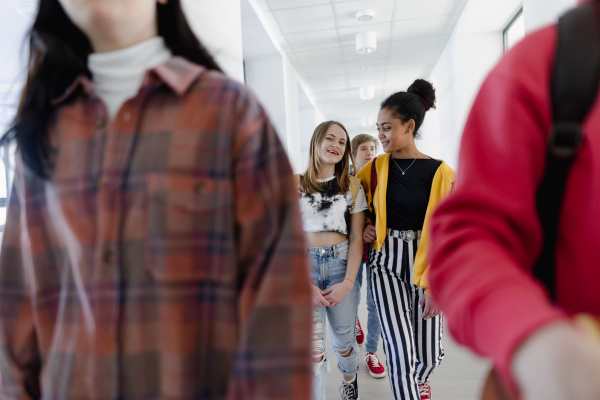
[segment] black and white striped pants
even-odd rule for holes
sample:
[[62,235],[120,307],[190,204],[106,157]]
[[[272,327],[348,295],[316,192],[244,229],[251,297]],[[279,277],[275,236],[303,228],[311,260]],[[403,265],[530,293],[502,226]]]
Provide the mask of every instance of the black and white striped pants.
[[419,303],[424,295],[422,288],[412,284],[414,261],[419,242],[415,240],[407,242],[399,238],[400,231],[388,230],[387,236],[380,252],[371,248],[369,260],[371,268],[371,284],[372,292],[381,324],[384,349],[387,358],[388,374],[394,399],[419,400],[417,382],[426,383],[435,368],[440,364],[444,354],[442,346],[442,314],[427,320],[422,319]]

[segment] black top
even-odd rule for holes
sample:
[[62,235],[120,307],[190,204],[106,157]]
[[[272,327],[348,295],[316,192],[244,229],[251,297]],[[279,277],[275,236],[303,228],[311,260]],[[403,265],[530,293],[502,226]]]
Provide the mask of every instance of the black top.
[[[434,176],[442,161],[431,159],[394,159],[390,157],[389,174],[386,199],[387,227],[396,230],[422,230]],[[406,172],[403,176],[401,169]]]

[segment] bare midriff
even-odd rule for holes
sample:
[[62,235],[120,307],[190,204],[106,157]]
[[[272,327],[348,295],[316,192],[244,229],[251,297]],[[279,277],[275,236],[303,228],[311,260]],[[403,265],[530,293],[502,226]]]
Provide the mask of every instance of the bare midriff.
[[347,240],[346,236],[340,233],[336,232],[306,232],[307,244],[310,247],[327,247],[336,245],[342,243]]

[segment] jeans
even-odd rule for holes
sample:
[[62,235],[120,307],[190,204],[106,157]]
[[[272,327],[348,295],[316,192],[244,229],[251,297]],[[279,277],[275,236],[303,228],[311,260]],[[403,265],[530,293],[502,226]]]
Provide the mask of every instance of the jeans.
[[[314,364],[313,396],[314,400],[325,400],[325,377],[328,365],[326,346],[326,319],[329,320],[331,340],[333,347],[336,352],[338,362],[337,367],[344,376],[351,376],[357,373],[359,362],[359,348],[356,341],[355,328],[359,297],[359,285],[355,285],[337,307],[322,307],[315,310],[315,323],[313,333],[313,350],[323,355],[323,361]],[[308,247],[308,256],[311,264],[313,284],[322,290],[344,281],[347,267],[348,240],[338,245],[318,248],[314,247]],[[342,357],[338,353],[344,353],[352,348],[352,353],[347,357]]]
[[367,301],[368,318],[367,323],[367,333],[365,349],[367,353],[376,353],[381,333],[381,326],[371,291],[370,276],[370,269],[367,263],[361,263],[356,279],[359,289],[359,304],[360,302],[360,288],[362,287],[363,273],[363,266],[366,265]]

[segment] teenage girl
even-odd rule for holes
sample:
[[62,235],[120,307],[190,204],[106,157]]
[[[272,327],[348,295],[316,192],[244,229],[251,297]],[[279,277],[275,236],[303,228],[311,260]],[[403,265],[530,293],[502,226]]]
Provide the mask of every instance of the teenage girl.
[[[426,111],[435,106],[435,90],[429,82],[418,79],[404,92],[395,93],[384,101],[378,114],[377,127],[385,154],[368,163],[358,174],[368,194],[369,204],[373,204],[374,221],[369,221],[363,236],[364,241],[372,244],[370,258],[372,291],[382,327],[382,333],[392,391],[395,399],[430,399],[429,377],[442,360],[444,354],[442,346],[442,318],[428,288],[427,254],[429,237],[428,222],[437,204],[450,190],[456,173],[443,161],[435,160],[419,152],[415,144],[415,139],[423,122]],[[373,199],[370,192],[373,162],[375,164],[377,183]]]
[[[28,77],[16,121],[2,142],[17,142],[17,165],[0,256],[0,399],[97,399],[305,399],[310,396],[311,368],[311,335],[310,284],[294,180],[285,153],[260,104],[244,86],[225,77],[191,31],[178,0],[42,0],[31,33]],[[306,340],[288,340],[295,335]]]
[[304,230],[307,238],[309,259],[312,267],[313,289],[313,299],[315,310],[313,341],[315,378],[313,384],[314,400],[325,399],[325,374],[328,367],[325,342],[325,320],[329,320],[332,343],[338,359],[338,368],[344,377],[340,391],[343,399],[358,400],[358,387],[356,375],[359,363],[359,349],[355,335],[355,328],[359,297],[359,286],[354,284],[361,260],[363,244],[362,235],[365,222],[366,197],[359,180],[349,175],[352,159],[349,135],[341,122],[327,121],[317,126],[311,139],[308,166],[306,171],[299,179],[300,205]]
[[[366,280],[367,282],[367,308],[368,312],[366,345],[365,346],[366,351],[365,360],[371,376],[375,378],[381,378],[385,377],[386,373],[385,369],[379,360],[376,353],[381,333],[380,325],[373,299],[370,286],[370,274],[368,266],[368,258],[370,247],[370,243],[365,243],[363,247],[363,257],[357,277],[357,284],[362,288],[363,266],[367,266]],[[353,175],[355,176],[362,167],[376,157],[379,146],[379,139],[365,133],[354,136],[351,142],[352,148],[352,153],[356,163],[357,169]],[[364,341],[365,337],[359,321],[357,320],[356,330],[357,334],[357,341],[360,345]]]

